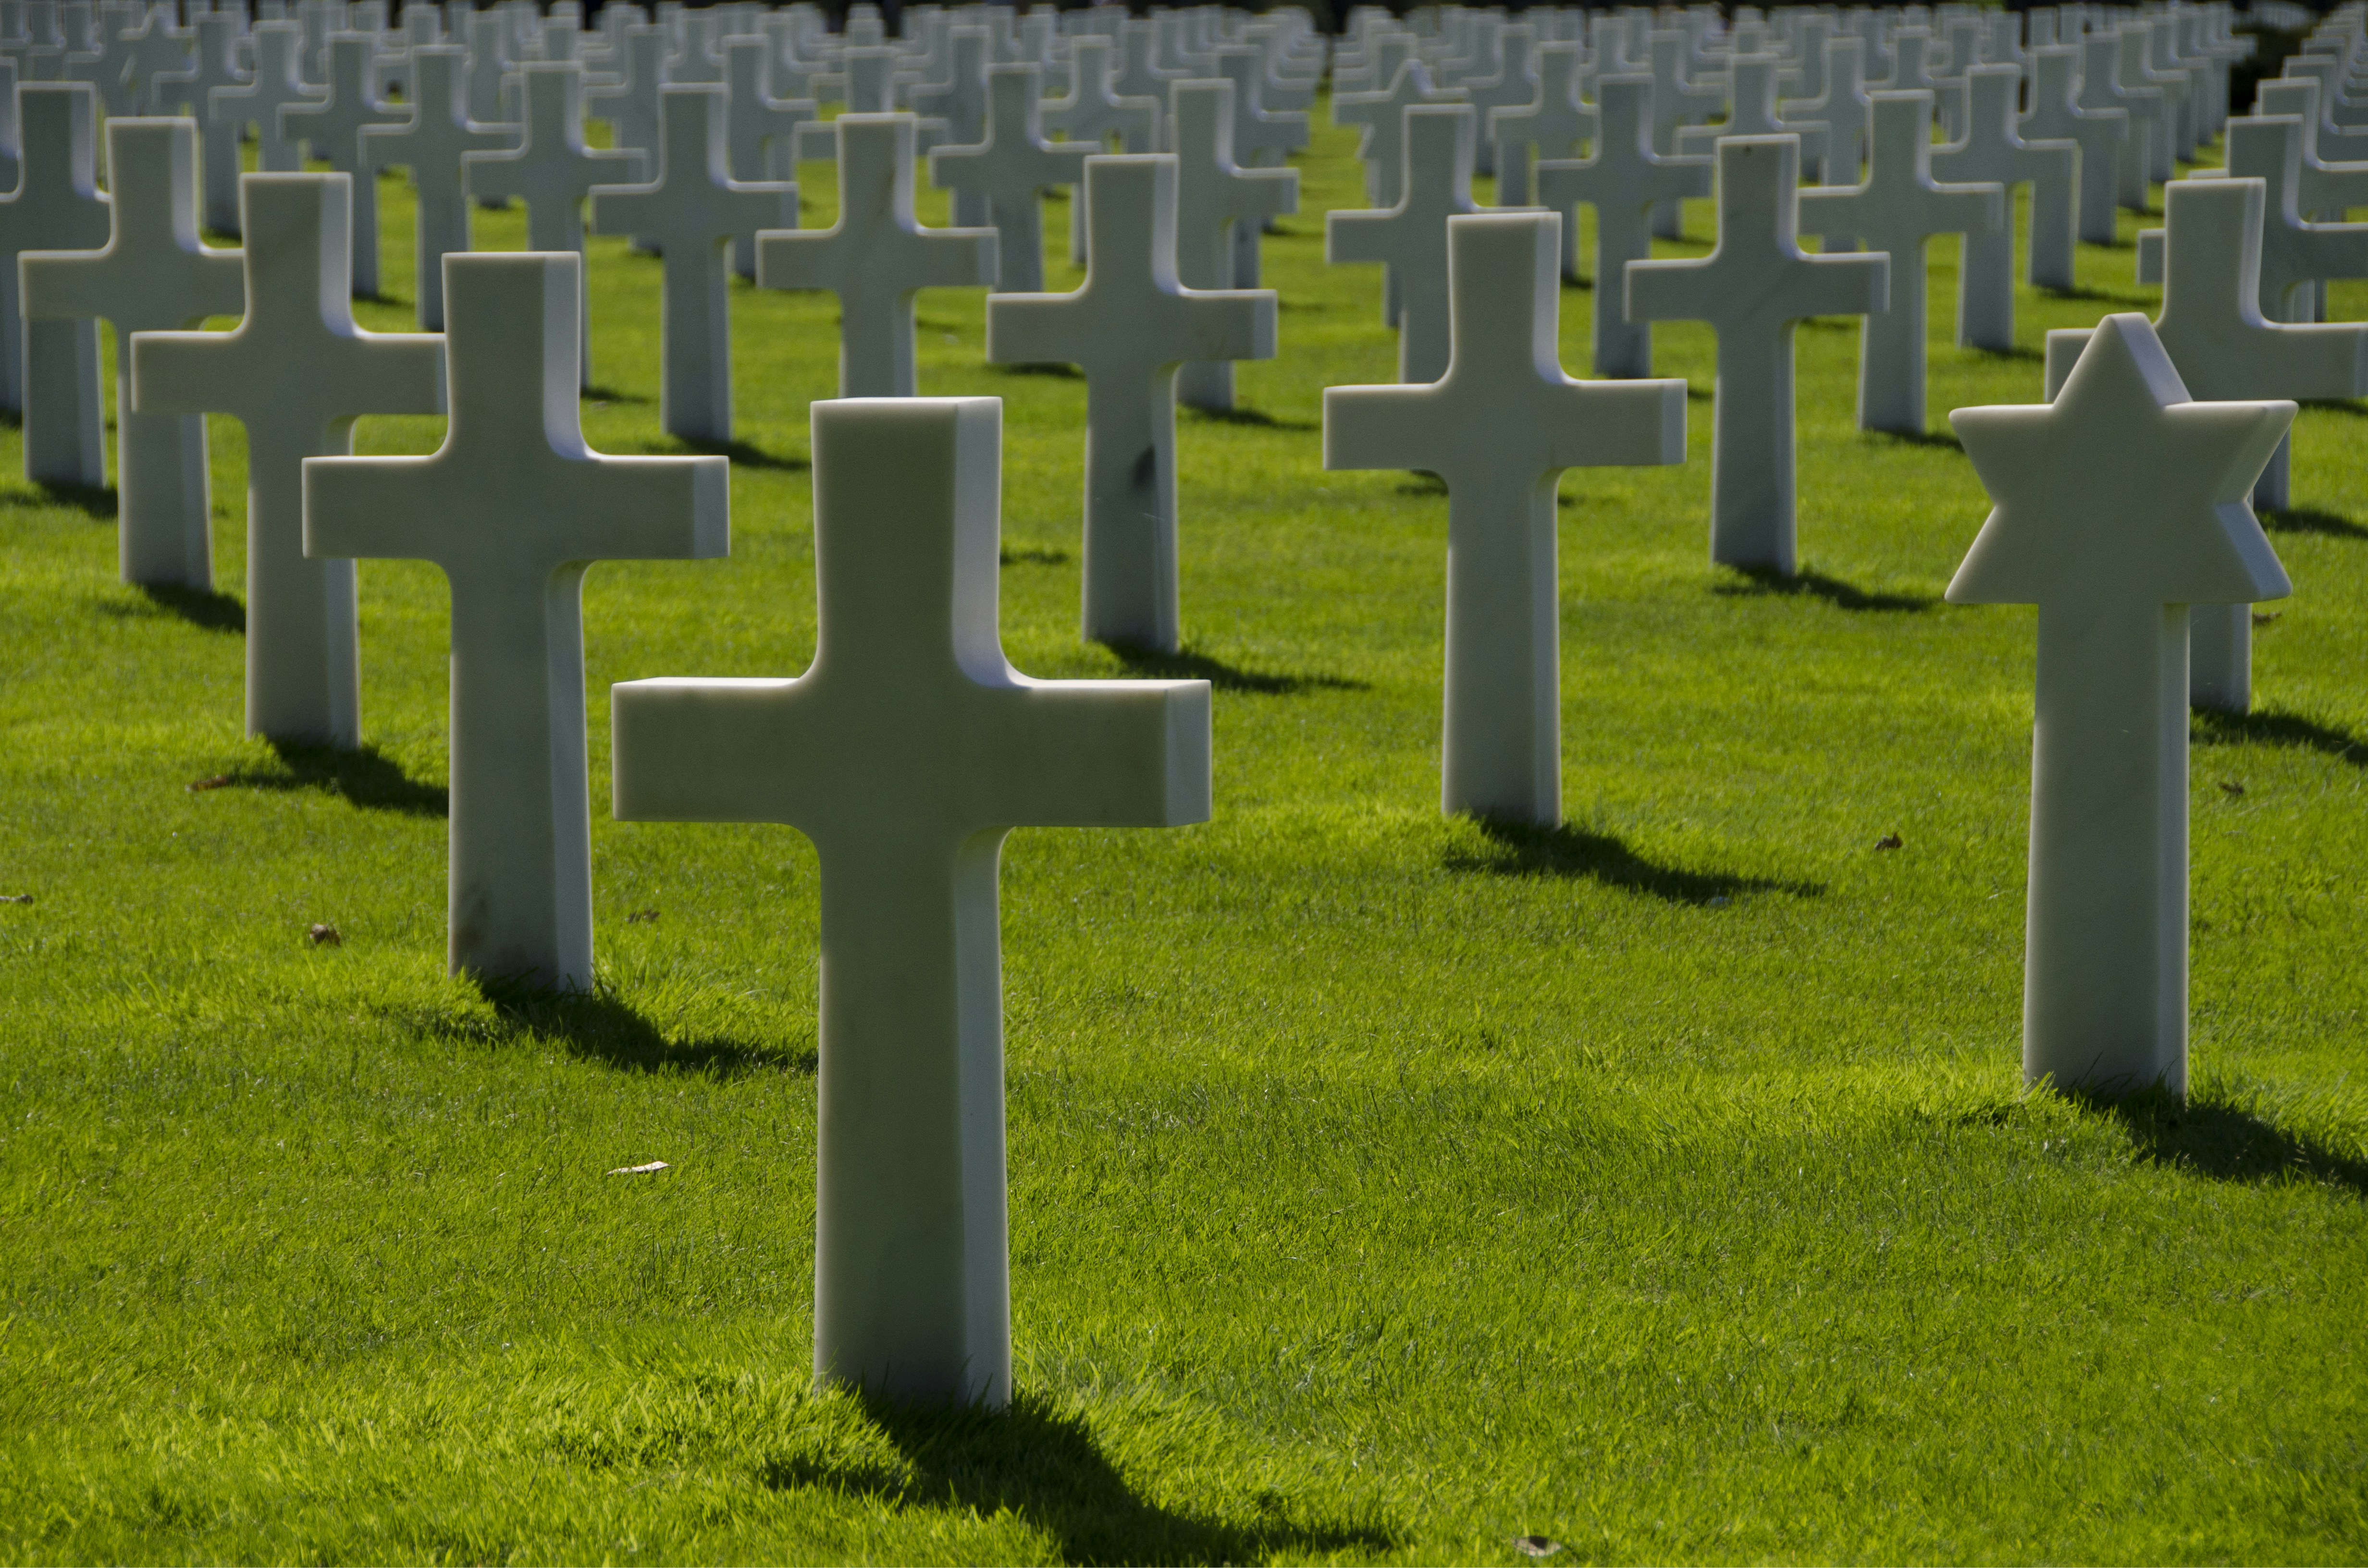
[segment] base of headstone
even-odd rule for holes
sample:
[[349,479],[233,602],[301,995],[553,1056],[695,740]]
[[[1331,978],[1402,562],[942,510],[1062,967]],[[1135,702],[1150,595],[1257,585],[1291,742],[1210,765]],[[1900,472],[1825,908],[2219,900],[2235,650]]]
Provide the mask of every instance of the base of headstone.
[[22,426],[27,479],[37,484],[97,489],[106,484],[106,460],[97,323],[93,319],[25,321]]

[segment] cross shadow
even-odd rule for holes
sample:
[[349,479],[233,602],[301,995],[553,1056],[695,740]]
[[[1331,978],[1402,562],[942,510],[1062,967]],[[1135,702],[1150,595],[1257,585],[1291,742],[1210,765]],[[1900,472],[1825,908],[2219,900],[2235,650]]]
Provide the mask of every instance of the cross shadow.
[[[2150,290],[2101,289],[2081,286],[2069,289],[2048,291],[2056,299],[2125,305],[2133,307],[2152,307],[2158,303],[2157,294]],[[2118,243],[2107,248],[2126,251],[2132,249],[2132,245]]]
[[2222,1086],[2208,1084],[2184,1100],[2157,1085],[2117,1096],[2109,1089],[2085,1088],[2063,1091],[2064,1097],[2089,1112],[2119,1122],[2140,1161],[2221,1181],[2251,1186],[2297,1176],[2347,1188],[2356,1197],[2368,1197],[2368,1163],[2309,1133],[2291,1131],[2231,1097]]
[[715,1036],[669,1041],[656,1024],[603,986],[589,992],[556,992],[495,980],[479,980],[475,988],[495,1008],[495,1022],[440,1017],[414,1021],[425,1033],[497,1045],[530,1040],[558,1043],[576,1057],[626,1072],[680,1074],[728,1079],[767,1073],[812,1077],[818,1069],[818,1053],[812,1045],[792,1049]]
[[1316,421],[1281,419],[1265,411],[1237,406],[1221,410],[1189,408],[1187,412],[1202,422],[1294,431],[1318,431],[1322,426]]
[[241,788],[276,791],[311,790],[339,796],[356,807],[416,816],[442,817],[449,814],[449,793],[445,787],[420,782],[406,774],[400,764],[369,744],[355,750],[319,745],[306,745],[270,741],[277,767],[239,766],[209,784],[210,788]]
[[1017,376],[1033,376],[1061,379],[1082,380],[1082,372],[1073,364],[1046,362],[1038,363],[1005,364],[992,367],[1006,374]]
[[809,471],[812,463],[808,458],[770,453],[744,439],[718,442],[673,437],[667,443],[643,443],[642,449],[649,452],[670,455],[686,449],[700,455],[725,457],[734,467],[798,472]]
[[1986,360],[2022,361],[2044,364],[2044,351],[2020,345],[2013,345],[2003,348],[1976,346],[1968,346],[1968,351]]
[[13,489],[0,491],[0,507],[21,509],[64,507],[81,512],[95,520],[110,523],[117,521],[119,510],[117,491],[113,488],[34,483],[29,490]]
[[1714,402],[1714,387],[1709,388],[1699,387],[1689,381],[1687,384],[1686,396],[1689,402]]
[[1488,843],[1484,852],[1452,848],[1444,859],[1448,870],[1512,877],[1545,877],[1590,880],[1622,891],[1637,892],[1675,903],[1703,905],[1747,892],[1773,892],[1816,897],[1826,892],[1823,883],[1694,870],[1659,864],[1639,855],[1618,836],[1567,824],[1551,828],[1477,816],[1469,819]]
[[1395,486],[1395,493],[1402,495],[1419,496],[1447,496],[1450,493],[1450,488],[1444,480],[1436,474],[1426,471],[1406,471],[1409,476],[1407,482]]
[[1003,1411],[963,1405],[905,1406],[869,1395],[860,1398],[866,1417],[897,1450],[904,1466],[792,1459],[773,1460],[758,1472],[765,1484],[779,1489],[818,1487],[900,1507],[945,1509],[987,1517],[1008,1511],[1053,1538],[1057,1560],[1078,1564],[1231,1563],[1379,1552],[1397,1543],[1390,1532],[1368,1526],[1305,1526],[1289,1519],[1278,1496],[1259,1494],[1260,1519],[1237,1526],[1165,1508],[1138,1493],[1106,1455],[1085,1423],[1023,1392]]
[[2240,715],[2201,710],[2191,714],[2191,738],[2195,744],[2208,745],[2257,744],[2316,752],[2358,767],[2368,767],[2368,741],[2340,726],[2325,724],[2295,713],[2273,710],[2256,710]]
[[1930,609],[1943,601],[1930,595],[1866,590],[1840,579],[1812,570],[1803,570],[1788,577],[1770,568],[1728,568],[1743,581],[1722,580],[1713,584],[1713,593],[1727,597],[1804,597],[1818,598],[1844,610],[1893,613],[1917,613]]
[[2306,410],[2340,415],[2357,418],[2368,418],[2368,403],[2362,400],[2304,400],[2300,405]]
[[597,384],[580,389],[580,398],[613,403],[646,405],[652,401],[649,397],[603,385]]
[[1321,673],[1281,673],[1248,670],[1187,649],[1170,652],[1121,644],[1105,644],[1131,676],[1147,678],[1207,680],[1214,689],[1257,695],[1300,695],[1313,690],[1361,691],[1370,689],[1369,682]]
[[1016,546],[1007,545],[1000,548],[999,563],[1006,566],[1023,564],[1039,565],[1064,565],[1071,560],[1070,552],[1057,547],[1021,545]]
[[1860,430],[1861,438],[1884,443],[1963,452],[1962,442],[1953,433],[1942,431],[1895,431]]
[[2301,533],[2355,540],[2368,539],[2368,528],[2340,516],[2314,506],[2258,512],[2259,519],[2267,532]]
[[241,599],[220,592],[167,585],[142,585],[136,590],[155,608],[205,631],[243,635],[246,630],[246,608]]

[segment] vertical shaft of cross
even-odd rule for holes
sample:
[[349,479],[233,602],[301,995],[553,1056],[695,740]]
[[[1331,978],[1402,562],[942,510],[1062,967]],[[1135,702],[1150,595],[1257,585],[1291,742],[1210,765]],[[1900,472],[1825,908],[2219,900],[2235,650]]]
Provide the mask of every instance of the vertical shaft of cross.
[[96,94],[84,84],[27,83],[17,89],[21,154],[19,188],[0,199],[0,311],[20,334],[16,406],[20,409],[26,478],[38,484],[96,488],[105,484],[106,466],[97,319],[85,314],[72,319],[28,319],[23,308],[18,261],[23,251],[41,249],[92,250],[107,244],[111,229],[110,202],[96,189]]

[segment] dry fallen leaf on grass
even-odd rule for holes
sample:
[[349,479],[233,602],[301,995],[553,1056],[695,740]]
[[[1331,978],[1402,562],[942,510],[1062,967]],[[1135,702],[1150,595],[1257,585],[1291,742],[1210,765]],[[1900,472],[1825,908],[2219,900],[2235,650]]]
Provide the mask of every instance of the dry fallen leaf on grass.
[[655,923],[660,917],[660,913],[655,907],[630,914],[627,917],[627,924]]
[[2252,623],[2257,626],[2267,625],[2279,619],[2283,612],[2269,612],[2254,611],[2251,616]]
[[1895,832],[1886,835],[1876,842],[1874,847],[1879,850],[1896,850],[1903,847],[1903,840],[1900,835]]
[[225,787],[234,782],[233,777],[225,774],[213,776],[190,782],[186,787],[188,792],[203,792]]
[[666,1161],[654,1161],[643,1165],[610,1169],[607,1174],[611,1176],[621,1175],[641,1175],[655,1174],[670,1168]]
[[1562,1550],[1561,1544],[1547,1538],[1536,1535],[1524,1535],[1514,1539],[1512,1543],[1516,1550],[1530,1557],[1541,1559],[1554,1555]]
[[313,946],[342,946],[342,937],[337,928],[332,925],[317,923],[309,927],[309,939]]
[[2240,782],[2224,780],[2220,782],[2219,787],[2224,792],[2232,797],[2242,797],[2246,792],[2246,787]]
[[28,893],[10,895],[0,895],[0,903],[30,904],[35,902],[35,895]]

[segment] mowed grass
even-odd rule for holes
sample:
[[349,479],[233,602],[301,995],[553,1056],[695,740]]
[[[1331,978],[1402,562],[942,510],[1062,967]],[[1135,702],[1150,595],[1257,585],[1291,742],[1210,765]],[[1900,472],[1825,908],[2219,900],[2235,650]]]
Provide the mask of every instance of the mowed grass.
[[[608,684],[653,675],[794,675],[814,643],[807,403],[836,390],[833,301],[734,288],[738,418],[728,562],[598,566],[586,602],[600,991],[568,1003],[492,997],[444,973],[447,590],[431,567],[363,565],[364,753],[280,753],[241,737],[243,438],[213,422],[218,595],[140,594],[117,583],[111,500],[27,486],[13,430],[0,451],[0,1556],[21,1561],[1508,1561],[1530,1532],[1580,1560],[2356,1561],[2368,1553],[2368,1117],[2359,937],[2368,851],[2368,411],[2348,403],[2302,414],[2293,514],[2266,520],[2298,589],[2260,632],[2257,713],[2194,730],[2192,1098],[2116,1107],[2023,1091],[2018,1062],[2032,613],[1939,602],[1987,507],[1942,420],[1952,406],[2038,398],[2044,330],[2150,305],[2123,247],[2084,250],[2077,297],[2023,296],[2013,355],[1953,349],[1953,241],[1933,245],[1932,430],[1905,440],[1854,429],[1855,323],[1800,329],[1801,577],[1765,583],[1706,563],[1711,335],[1658,328],[1658,366],[1694,385],[1687,465],[1566,474],[1561,546],[1565,829],[1508,832],[1438,812],[1445,501],[1426,477],[1321,471],[1320,390],[1393,375],[1376,268],[1323,266],[1321,210],[1360,200],[1349,137],[1325,128],[1266,264],[1282,296],[1281,356],[1242,370],[1243,413],[1180,428],[1185,654],[1130,658],[1077,640],[1083,382],[984,366],[979,292],[922,297],[922,390],[1005,399],[1003,637],[1016,665],[1039,676],[1198,674],[1215,684],[1216,816],[1186,831],[1016,833],[1002,871],[1017,1399],[1008,1413],[895,1410],[810,1384],[817,871],[791,830],[607,821]],[[656,262],[599,240],[592,267],[598,448],[660,452]],[[409,204],[387,181],[386,299],[359,308],[373,327],[410,324]],[[362,450],[428,450],[434,420],[364,421]],[[1563,292],[1564,362],[1584,370],[1591,290]],[[517,210],[477,214],[481,245],[522,244]],[[836,210],[828,167],[806,166],[807,222]],[[1072,281],[1059,203],[1048,207],[1055,288]]]

